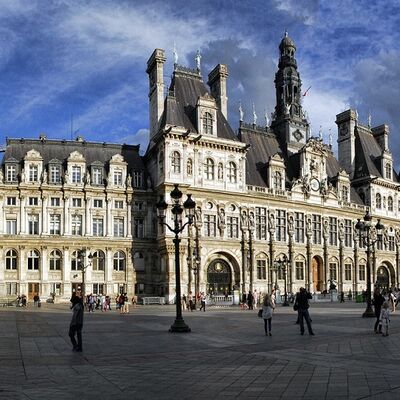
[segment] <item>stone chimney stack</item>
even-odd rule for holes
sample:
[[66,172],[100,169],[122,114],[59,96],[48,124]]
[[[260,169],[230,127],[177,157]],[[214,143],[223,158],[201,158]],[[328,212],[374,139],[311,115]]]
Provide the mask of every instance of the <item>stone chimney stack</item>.
[[160,119],[163,112],[164,102],[164,90],[163,67],[166,60],[165,55],[165,51],[162,49],[155,49],[147,63],[147,72],[149,76],[149,110],[150,132],[150,141],[157,132]]
[[389,126],[385,124],[372,128],[372,132],[375,138],[379,144],[382,150],[384,150],[388,151],[389,149],[389,141],[388,143],[389,135]]
[[354,174],[355,162],[355,128],[358,122],[358,115],[356,111],[350,109],[336,115],[336,123],[338,127],[338,146],[339,164],[344,168],[351,178]]
[[210,88],[212,96],[216,99],[217,105],[226,119],[228,119],[227,110],[227,103],[228,101],[226,84],[228,75],[228,70],[226,65],[222,64],[218,64],[210,73],[208,76],[208,84]]

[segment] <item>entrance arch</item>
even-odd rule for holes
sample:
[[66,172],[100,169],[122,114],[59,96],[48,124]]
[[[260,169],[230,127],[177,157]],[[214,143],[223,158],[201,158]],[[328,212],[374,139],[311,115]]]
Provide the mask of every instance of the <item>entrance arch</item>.
[[382,265],[378,268],[377,272],[376,281],[377,286],[382,290],[383,290],[387,291],[390,287],[389,271],[388,271],[387,267]]
[[215,294],[224,294],[225,292],[230,293],[232,288],[232,272],[230,267],[228,263],[223,259],[217,258],[210,263],[207,270],[207,288],[206,286],[207,293]]
[[322,260],[319,256],[315,256],[312,260],[312,266],[311,264],[312,273],[312,277],[313,291],[315,292],[319,292],[322,290],[323,284],[323,265]]

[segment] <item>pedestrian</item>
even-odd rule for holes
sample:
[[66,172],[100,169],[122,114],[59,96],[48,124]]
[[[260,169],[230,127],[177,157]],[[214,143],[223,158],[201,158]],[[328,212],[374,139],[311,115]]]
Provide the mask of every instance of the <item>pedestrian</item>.
[[34,306],[38,307],[39,305],[40,298],[39,297],[38,293],[36,293],[33,298],[34,302]]
[[203,310],[205,312],[206,301],[206,297],[203,291],[200,296],[200,300],[201,304],[200,311]]
[[304,318],[307,325],[309,335],[314,335],[311,324],[311,321],[308,309],[309,309],[309,299],[312,299],[312,295],[308,292],[307,292],[305,288],[301,287],[299,292],[297,293],[295,303],[297,306],[299,316],[300,320],[300,331],[301,335],[304,335]]
[[187,298],[185,294],[184,295],[183,293],[182,298],[181,304],[182,310],[183,311],[187,309]]
[[193,312],[193,309],[195,309],[194,304],[192,292],[190,291],[188,295],[188,302],[190,311]]
[[340,303],[344,303],[345,302],[344,295],[344,291],[341,291],[340,296]]
[[247,302],[248,308],[249,310],[253,310],[253,296],[250,290],[249,291],[247,297]]
[[83,321],[84,307],[82,298],[75,293],[74,293],[71,299],[71,303],[72,317],[69,330],[69,336],[71,340],[73,347],[72,351],[82,352],[82,335]]
[[380,322],[382,326],[382,335],[384,336],[388,336],[389,334],[390,313],[389,305],[388,302],[385,301],[382,306],[382,308],[380,314]]
[[395,297],[391,289],[390,291],[389,289],[388,300],[391,310],[391,312],[395,313]]
[[264,320],[264,324],[265,334],[268,336],[272,336],[271,331],[273,308],[270,295],[266,293],[264,300],[262,308],[262,317]]
[[122,293],[121,293],[118,298],[118,302],[119,306],[120,314],[122,314],[126,311],[124,309],[125,299],[125,295]]
[[253,296],[253,308],[256,307],[257,309],[258,304],[258,300],[259,300],[257,291],[255,290],[254,289]]
[[125,293],[123,294],[124,298],[123,312],[127,314],[128,312],[129,314],[129,297],[128,299],[127,293]]
[[373,297],[373,302],[375,313],[376,321],[374,326],[374,330],[375,334],[382,333],[382,326],[380,320],[380,316],[382,305],[385,301],[385,299],[381,293],[379,287],[375,286]]

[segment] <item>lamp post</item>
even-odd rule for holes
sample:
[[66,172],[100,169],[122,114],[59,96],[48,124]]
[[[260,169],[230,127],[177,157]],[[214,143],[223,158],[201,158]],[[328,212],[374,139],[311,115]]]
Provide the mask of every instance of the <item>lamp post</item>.
[[[375,226],[372,225],[372,217],[368,209],[362,220],[358,218],[355,227],[359,234],[360,243],[361,243],[366,247],[367,263],[367,286],[366,290],[367,304],[367,308],[361,317],[375,317],[372,307],[371,302],[371,251],[376,243],[379,239],[380,232],[384,229],[384,227],[379,218]],[[376,229],[376,234],[374,232]]]
[[91,265],[93,256],[90,252],[88,255],[89,262],[86,266],[85,263],[86,250],[78,250],[79,268],[82,273],[82,290],[81,288],[82,298],[86,297],[85,296],[85,273],[87,268]]
[[[188,325],[186,325],[182,317],[181,300],[180,271],[180,261],[179,254],[180,240],[179,235],[188,224],[192,224],[193,222],[195,203],[191,198],[191,194],[187,194],[187,198],[183,204],[183,207],[181,203],[182,193],[179,189],[177,184],[175,184],[173,189],[170,194],[170,196],[173,201],[172,209],[173,219],[173,228],[165,221],[165,213],[169,205],[165,201],[163,196],[160,197],[160,200],[157,204],[158,215],[160,223],[160,225],[165,225],[169,230],[175,234],[175,238],[173,240],[175,247],[175,267],[176,289],[176,318],[169,330],[171,332],[189,332],[191,331]],[[182,218],[183,208],[187,211],[188,221],[182,225]]]
[[284,301],[282,305],[283,306],[289,306],[289,303],[287,297],[287,269],[289,261],[289,260],[285,254],[284,253],[280,259],[275,260],[275,270],[278,271],[282,270],[284,275]]

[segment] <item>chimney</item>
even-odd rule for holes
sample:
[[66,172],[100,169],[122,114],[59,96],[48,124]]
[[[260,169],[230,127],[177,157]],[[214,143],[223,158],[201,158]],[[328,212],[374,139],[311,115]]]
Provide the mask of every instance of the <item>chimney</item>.
[[217,105],[226,119],[228,118],[227,113],[227,101],[228,101],[226,84],[228,75],[228,70],[226,65],[222,64],[218,64],[210,73],[208,76],[208,84],[210,88],[212,96],[216,99]]
[[147,72],[149,76],[149,111],[150,133],[150,141],[157,132],[160,119],[163,112],[164,96],[164,90],[163,67],[165,61],[166,61],[164,49],[155,49],[147,63]]
[[350,109],[336,115],[336,123],[338,127],[338,149],[339,163],[341,167],[345,169],[351,179],[354,173],[355,163],[355,128],[357,124],[358,117],[356,112]]
[[382,124],[382,125],[375,127],[372,128],[372,132],[374,137],[380,146],[382,150],[389,150],[388,142],[389,130],[389,126],[385,124]]

